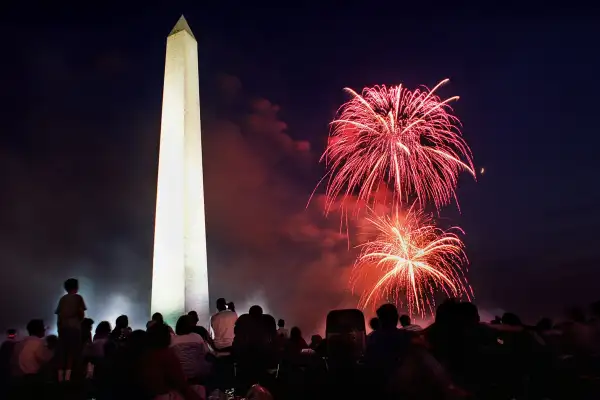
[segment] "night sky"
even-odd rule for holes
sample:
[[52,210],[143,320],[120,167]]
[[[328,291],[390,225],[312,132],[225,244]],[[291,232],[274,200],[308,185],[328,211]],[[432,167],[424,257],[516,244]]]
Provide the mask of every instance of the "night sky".
[[590,12],[557,12],[487,13],[446,8],[435,11],[395,7],[258,7],[254,2],[221,2],[209,5],[174,5],[160,9],[32,10],[10,10],[1,16],[5,50],[0,72],[2,133],[0,137],[0,285],[0,327],[21,324],[34,317],[50,318],[66,277],[80,277],[92,317],[98,320],[129,312],[140,325],[148,318],[158,147],[166,36],[183,11],[199,43],[199,50],[210,285],[212,296],[235,301],[243,313],[251,303],[260,302],[271,312],[309,330],[320,328],[327,309],[353,305],[354,298],[346,292],[348,273],[354,257],[339,229],[339,216],[322,216],[320,192],[308,208],[305,203],[324,170],[318,162],[335,110],[348,98],[343,87],[358,89],[376,84],[434,85],[447,76],[452,81],[438,92],[444,97],[461,96],[454,108],[463,123],[463,134],[473,150],[476,168],[486,167],[477,180],[461,175],[459,191],[460,213],[455,204],[441,210],[441,225],[461,225],[471,262],[469,276],[479,306],[489,314],[512,310],[532,321],[543,315],[560,316],[568,305],[586,305],[599,297],[600,281],[597,226],[600,222],[600,204],[597,111],[600,25]]

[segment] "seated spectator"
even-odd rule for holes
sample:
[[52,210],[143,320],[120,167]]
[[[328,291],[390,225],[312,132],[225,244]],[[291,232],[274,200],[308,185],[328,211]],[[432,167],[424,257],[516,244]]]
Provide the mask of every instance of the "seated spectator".
[[188,312],[188,319],[192,327],[196,327],[199,321],[199,318],[197,312],[192,310]]
[[[150,325],[157,324],[163,324],[167,326],[171,334],[171,335],[175,335],[175,332],[171,326],[164,321],[164,318],[162,314],[158,312],[157,312],[152,315],[152,317],[151,321],[147,324],[147,329]],[[197,313],[196,316],[197,318]]]
[[568,322],[563,329],[563,348],[568,354],[581,356],[590,354],[595,350],[596,346],[594,342],[595,336],[595,331],[586,321],[585,315],[581,309],[577,308],[573,308],[567,312]]
[[290,333],[288,329],[286,328],[285,327],[285,322],[283,319],[279,319],[277,325],[278,326],[277,333],[278,336],[282,336],[287,339],[290,337]]
[[398,320],[398,312],[396,307],[392,304],[385,304],[377,309],[377,316],[380,322],[380,328],[373,332],[367,344],[365,355],[365,362],[371,371],[373,378],[381,384],[386,382],[405,356],[408,350],[410,342],[410,335],[405,331],[397,328]]
[[371,331],[367,336],[369,337],[371,336],[373,332],[377,331],[380,327],[380,322],[378,318],[376,317],[370,319],[369,324]]
[[97,325],[93,339],[92,343],[87,347],[86,352],[87,356],[93,359],[104,358],[104,348],[108,340],[112,330],[110,323],[107,321],[102,321]]
[[308,348],[307,342],[303,339],[301,331],[298,327],[293,327],[290,332],[290,336],[285,345],[284,350],[284,358],[288,360],[293,360],[297,358],[303,350]]
[[417,332],[422,331],[422,327],[418,325],[414,324],[411,323],[411,319],[410,316],[406,315],[402,315],[400,318],[400,323],[403,329],[409,332]]
[[84,318],[81,325],[82,339],[82,344],[84,347],[92,342],[92,333],[94,322],[92,319],[88,318]]
[[126,343],[132,331],[129,325],[129,321],[127,315],[120,315],[116,320],[115,328],[113,330],[110,334],[107,341],[104,346],[104,357],[113,357],[113,355],[126,345]]
[[231,351],[235,335],[235,330],[236,322],[238,318],[236,313],[227,309],[225,298],[219,298],[216,304],[218,312],[211,317],[210,326],[215,349],[215,351],[222,352],[226,352]]
[[140,381],[144,392],[147,397],[156,399],[165,398],[174,398],[178,395],[182,397],[186,400],[199,400],[203,397],[195,392],[188,383],[180,362],[174,352],[170,347],[171,335],[167,326],[163,324],[155,324],[148,329],[147,337],[148,349],[143,357],[140,366]]
[[12,356],[12,375],[16,377],[22,377],[35,376],[51,359],[54,353],[48,348],[44,338],[46,329],[43,321],[38,319],[30,321],[27,326],[29,336],[16,344]]
[[277,337],[275,320],[272,316],[263,314],[262,308],[257,305],[253,305],[250,309],[248,314],[243,314],[237,321],[235,325],[235,339],[233,345],[233,351],[242,372],[246,385],[257,381],[262,373],[268,369],[273,368],[277,362],[277,343],[274,339]]
[[193,332],[190,317],[186,315],[179,318],[176,325],[176,335],[172,337],[170,346],[174,351],[180,362],[184,373],[187,379],[201,384],[205,382],[211,371],[212,365],[207,361],[206,356],[210,353],[207,345],[200,335]]
[[322,344],[323,340],[323,339],[320,335],[316,334],[311,336],[311,343],[309,344],[309,348],[315,351],[316,351],[318,347]]
[[16,339],[17,333],[15,329],[7,329],[7,338],[0,347],[0,390],[3,390],[4,386],[7,384],[10,377],[10,361],[16,344],[18,343]]
[[129,326],[129,321],[127,315],[120,315],[116,320],[114,329],[111,333],[109,339],[117,343],[121,343],[127,340],[128,336],[133,332]]

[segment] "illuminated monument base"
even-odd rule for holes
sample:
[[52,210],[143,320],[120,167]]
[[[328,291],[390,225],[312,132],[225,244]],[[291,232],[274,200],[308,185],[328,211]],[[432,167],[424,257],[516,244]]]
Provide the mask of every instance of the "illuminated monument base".
[[209,320],[209,301],[204,203],[198,63],[197,42],[185,19],[182,15],[167,39],[159,161],[154,247],[151,305],[151,312],[161,312],[168,322],[173,324],[179,316],[194,309],[204,326]]

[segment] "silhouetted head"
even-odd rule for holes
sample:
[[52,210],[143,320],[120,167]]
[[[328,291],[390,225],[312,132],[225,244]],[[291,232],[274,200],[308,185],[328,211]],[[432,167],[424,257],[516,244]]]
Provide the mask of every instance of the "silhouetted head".
[[264,313],[263,312],[262,308],[258,305],[253,305],[249,310],[249,315],[254,316],[260,316]]
[[405,314],[401,316],[400,316],[399,320],[401,325],[404,327],[411,325],[411,317]]
[[374,331],[378,330],[380,327],[380,322],[378,318],[376,317],[374,317],[370,319],[369,324],[370,328]]
[[398,321],[398,312],[396,306],[392,304],[385,304],[377,309],[376,313],[378,318],[380,322],[381,329],[391,329],[397,327]]
[[452,323],[456,316],[457,301],[454,299],[448,298],[437,307],[435,319],[435,323],[439,325],[446,325]]
[[6,332],[7,338],[10,340],[15,339],[17,335],[17,333],[16,329],[8,329]]
[[216,307],[219,312],[227,309],[227,304],[225,299],[223,298],[218,298],[216,302]]
[[83,331],[87,332],[91,332],[93,328],[94,321],[90,318],[84,318],[81,325]]
[[520,319],[516,314],[507,312],[503,314],[502,319],[502,323],[503,325],[514,326],[521,326],[522,324],[521,320]]
[[148,335],[146,331],[142,330],[135,330],[128,336],[127,346],[130,352],[130,355],[142,353],[147,347],[147,341]]
[[456,310],[461,322],[466,325],[470,325],[479,324],[480,318],[477,306],[471,302],[461,302],[456,305]]
[[302,335],[301,330],[297,327],[293,327],[290,331],[290,339],[298,339],[302,338]]
[[285,327],[285,321],[283,319],[279,319],[277,324],[279,328],[281,328]]
[[43,320],[39,319],[34,319],[30,321],[29,322],[26,328],[28,332],[29,336],[33,336],[41,338],[45,336],[45,330],[46,332],[45,326]]
[[168,327],[164,324],[157,324],[159,323],[153,325],[148,329],[147,334],[147,342],[149,347],[155,349],[161,349],[169,347],[171,340],[171,335]]
[[227,308],[231,311],[235,312],[235,306],[234,302],[230,302],[228,303],[227,304]]
[[189,321],[191,325],[192,326],[196,326],[199,321],[199,319],[198,315],[196,311],[192,311],[188,312]]
[[180,317],[179,318],[176,324],[175,334],[179,335],[184,335],[189,334],[193,332],[193,327],[191,323],[190,317],[188,315],[184,315]]
[[46,345],[49,350],[55,350],[58,344],[58,337],[55,335],[50,335],[46,337]]
[[128,327],[129,325],[129,321],[127,316],[125,315],[121,315],[116,319],[116,323],[115,324],[117,329],[124,329]]
[[205,328],[202,326],[196,326],[195,328],[195,332],[199,334],[205,341],[208,341],[209,337],[209,333],[206,328]]
[[101,321],[97,326],[95,332],[96,335],[105,336],[109,335],[112,330],[112,328],[110,322],[106,321]]
[[311,336],[311,345],[315,346],[316,345],[320,344],[323,340],[323,339],[320,335],[316,334]]
[[71,279],[67,279],[64,283],[64,288],[67,293],[77,293],[79,289],[79,287],[78,280],[74,278],[69,278]]
[[158,312],[157,312],[153,314],[151,320],[155,322],[160,324],[164,324],[164,318],[162,314]]

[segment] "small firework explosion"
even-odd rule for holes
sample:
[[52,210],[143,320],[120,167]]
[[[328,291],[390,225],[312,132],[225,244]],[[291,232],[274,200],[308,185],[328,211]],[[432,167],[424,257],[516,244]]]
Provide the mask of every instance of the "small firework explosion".
[[468,264],[463,242],[452,230],[463,233],[459,227],[445,231],[433,225],[432,216],[411,208],[404,217],[398,211],[391,217],[374,217],[367,219],[376,232],[374,240],[360,245],[361,253],[354,266],[353,275],[354,285],[361,282],[365,285],[369,285],[368,289],[363,291],[359,304],[361,308],[373,307],[384,301],[393,301],[399,304],[405,304],[410,314],[423,316],[435,313],[435,294],[440,292],[449,297],[465,297],[470,300],[473,294],[467,282],[461,267]]
[[455,199],[455,190],[459,173],[465,170],[475,177],[471,151],[459,131],[460,121],[454,116],[448,103],[457,100],[458,96],[443,100],[433,93],[448,80],[444,80],[431,90],[424,89],[408,90],[401,86],[364,88],[362,95],[346,88],[353,98],[340,108],[337,119],[333,121],[328,146],[320,160],[325,160],[328,169],[327,182],[328,211],[339,196],[357,195],[359,201],[372,204],[371,196],[381,183],[389,184],[395,194],[395,203],[406,202],[411,195],[415,196],[421,208],[431,200],[437,209]]

